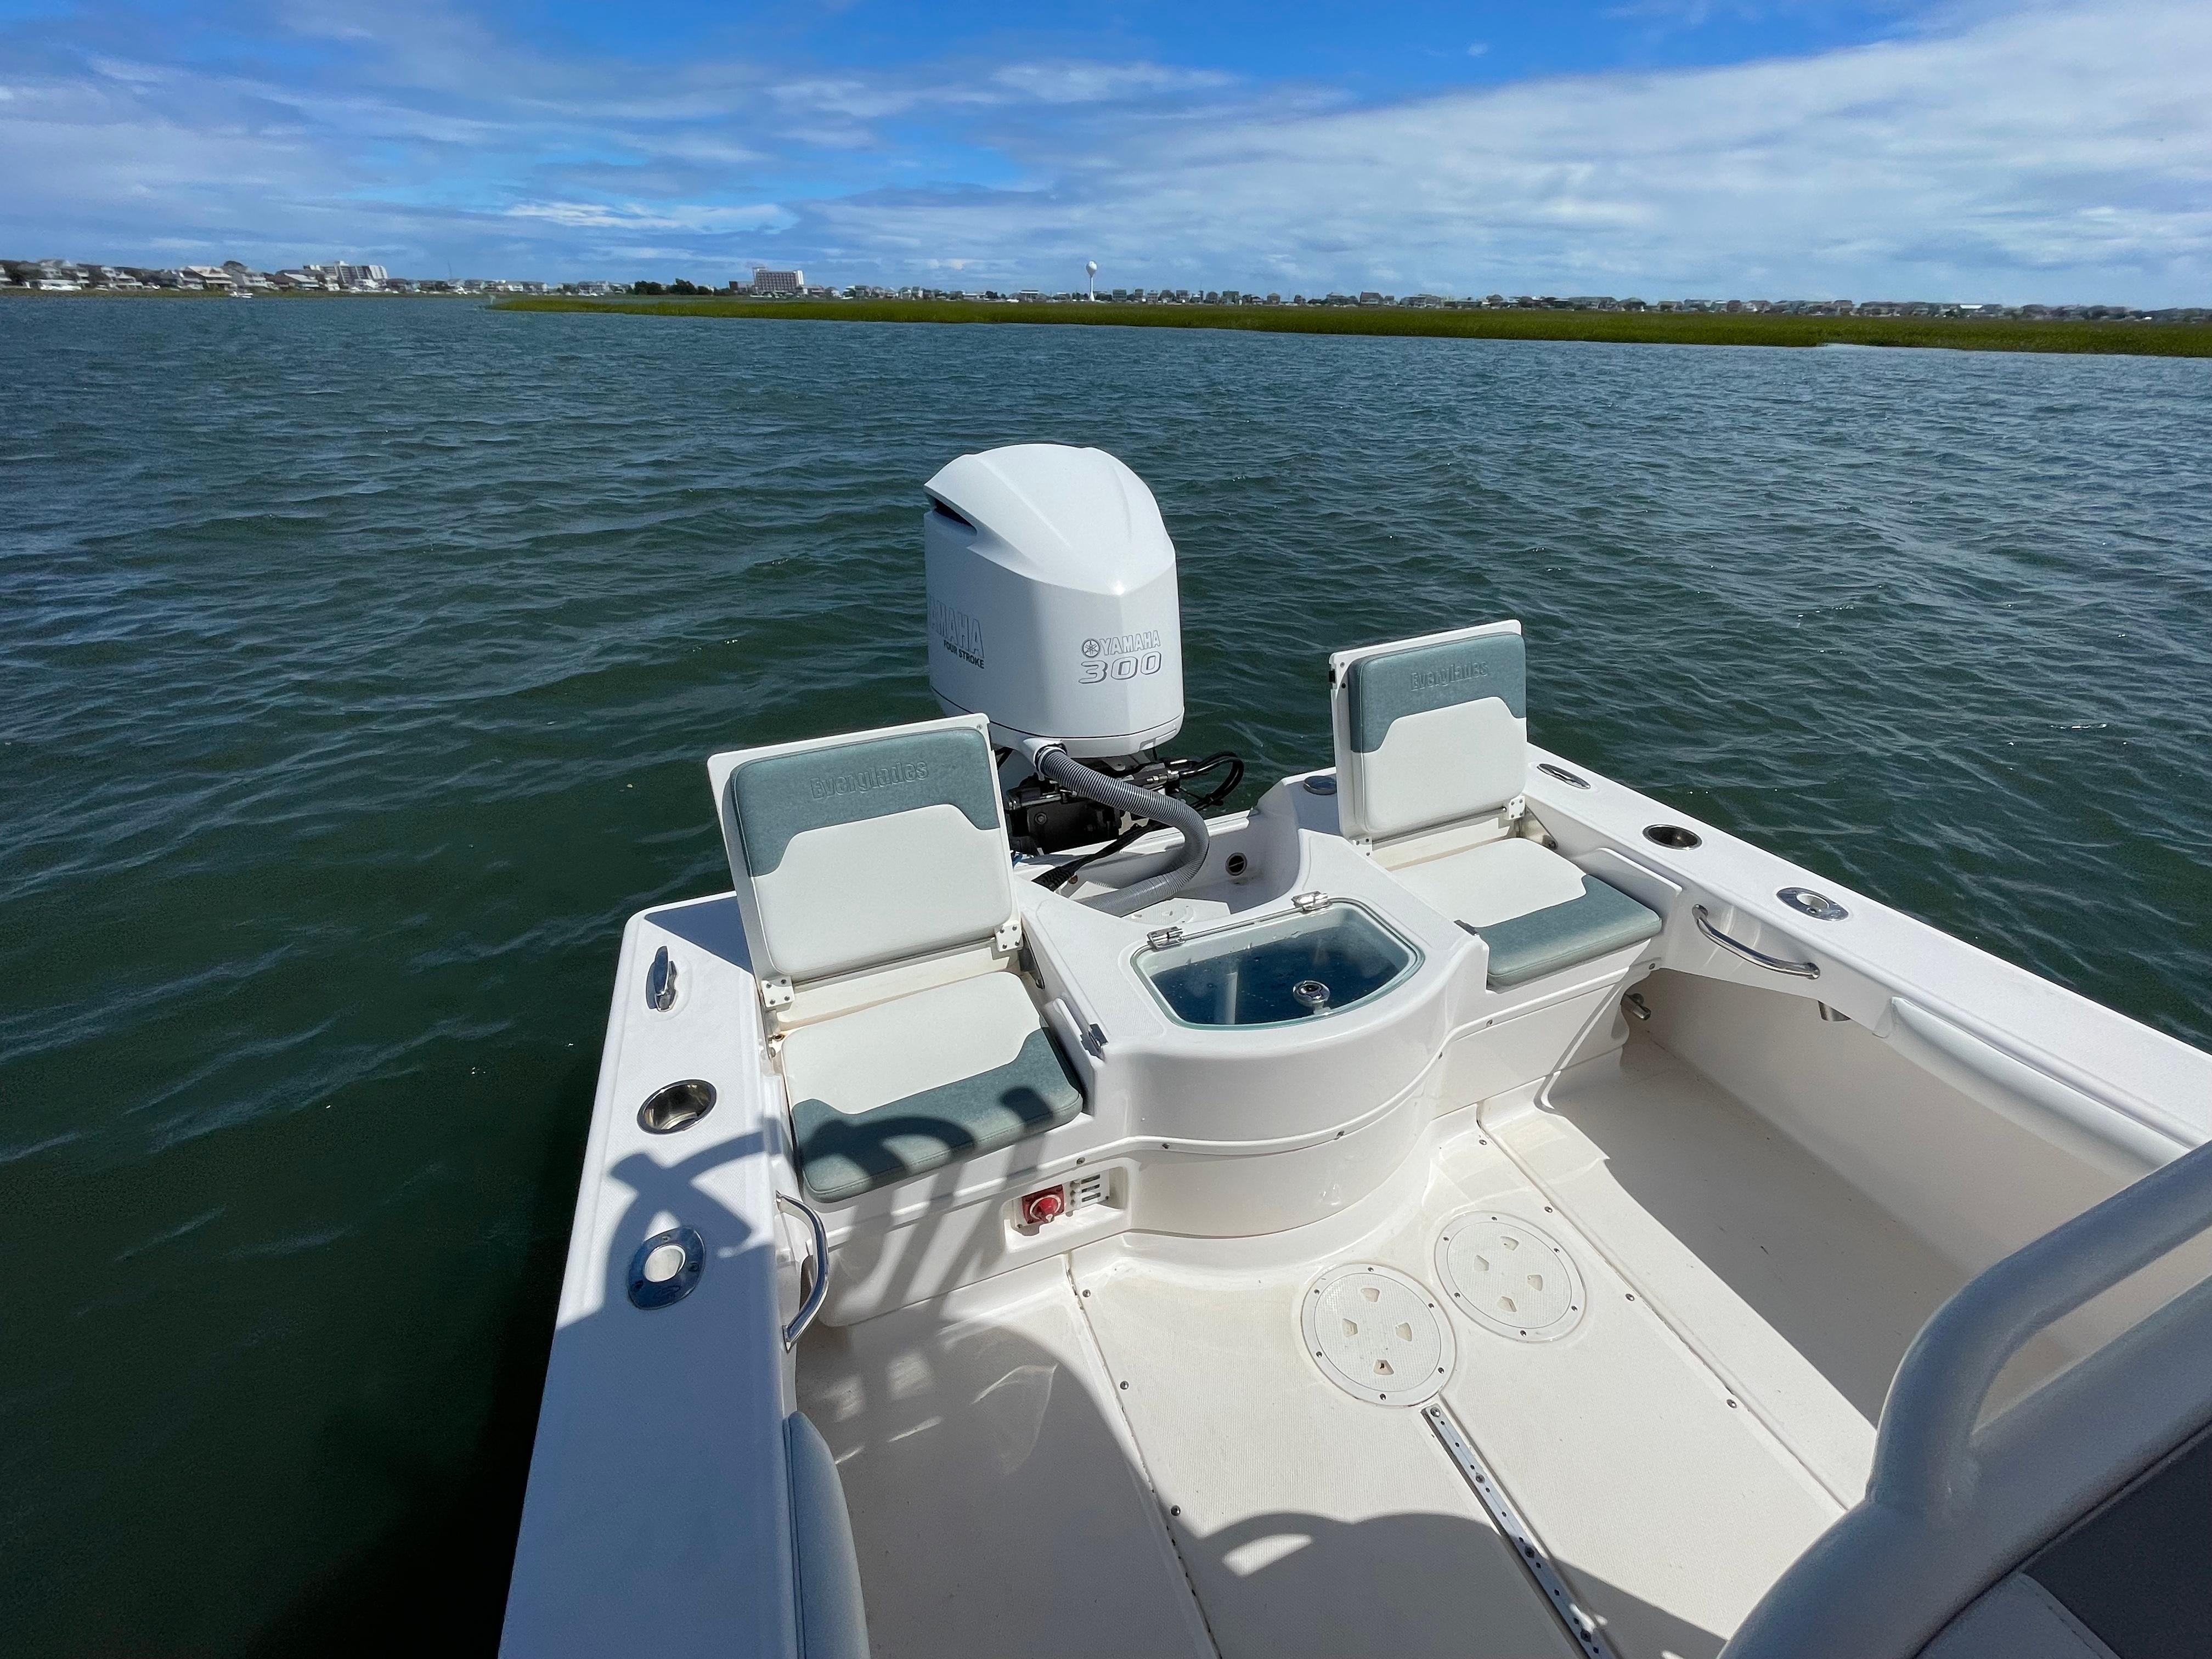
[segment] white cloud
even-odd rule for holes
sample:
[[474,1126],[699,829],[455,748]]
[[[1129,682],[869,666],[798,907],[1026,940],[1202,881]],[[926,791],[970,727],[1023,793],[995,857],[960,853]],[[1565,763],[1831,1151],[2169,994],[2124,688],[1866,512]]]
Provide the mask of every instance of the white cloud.
[[557,225],[641,230],[720,231],[775,228],[791,222],[793,216],[778,204],[743,206],[690,206],[665,211],[635,204],[617,204],[550,201],[515,204],[502,210],[507,216],[543,221]]
[[[10,222],[43,251],[126,259],[159,238],[285,260],[337,246],[427,270],[495,258],[519,275],[707,275],[764,257],[853,279],[906,279],[957,268],[969,283],[1069,283],[1092,256],[1114,282],[1570,292],[1778,294],[2203,301],[2212,295],[2212,112],[2201,66],[2212,60],[2212,7],[2175,1],[1944,13],[1941,25],[1879,45],[1723,67],[1533,80],[1364,105],[1323,83],[1269,83],[1155,62],[1039,58],[797,76],[729,58],[659,67],[547,53],[425,0],[397,0],[369,21],[333,0],[300,0],[286,24],[335,58],[290,85],[261,66],[89,39],[81,51],[15,54],[0,113],[0,152],[10,156]],[[659,270],[605,265],[651,255]]]
[[2156,3],[2131,8],[2123,24],[2109,9],[2046,10],[1976,24],[1953,34],[1718,69],[1534,82],[1372,107],[1134,133],[1105,170],[1060,157],[1061,190],[939,198],[917,194],[813,204],[810,210],[846,246],[952,250],[997,264],[1012,248],[1065,262],[1094,255],[1126,279],[1155,281],[1199,268],[1231,278],[1351,285],[1394,270],[1411,286],[1553,291],[1913,294],[2205,301],[2212,290],[2212,102],[2203,95],[2203,64],[2212,60],[2212,7]]

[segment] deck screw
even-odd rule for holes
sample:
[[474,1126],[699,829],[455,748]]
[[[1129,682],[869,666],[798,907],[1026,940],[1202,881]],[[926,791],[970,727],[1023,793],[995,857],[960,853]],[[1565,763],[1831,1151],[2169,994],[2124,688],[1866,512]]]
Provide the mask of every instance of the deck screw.
[[1129,1384],[1127,1380],[1123,1380],[1119,1384],[1119,1388],[1125,1392],[1129,1388]]
[[1171,1516],[1179,1516],[1181,1513],[1180,1506],[1171,1506],[1170,1511]]

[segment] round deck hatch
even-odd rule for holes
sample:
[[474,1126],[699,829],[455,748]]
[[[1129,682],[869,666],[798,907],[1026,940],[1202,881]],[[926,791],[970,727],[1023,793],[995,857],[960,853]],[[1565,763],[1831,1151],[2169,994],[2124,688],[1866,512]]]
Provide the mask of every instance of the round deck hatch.
[[1411,1407],[1424,1403],[1442,1389],[1455,1362],[1455,1342],[1434,1294],[1409,1276],[1383,1266],[1348,1263],[1328,1270],[1310,1286],[1302,1300],[1301,1322],[1308,1352],[1324,1376],[1356,1398],[1384,1406]]
[[1460,1310],[1485,1328],[1516,1340],[1542,1342],[1563,1337],[1578,1325],[1588,1304],[1583,1284],[1571,1254],[1543,1230],[1518,1218],[1469,1210],[1448,1220],[1436,1244],[1435,1261],[1440,1282]]

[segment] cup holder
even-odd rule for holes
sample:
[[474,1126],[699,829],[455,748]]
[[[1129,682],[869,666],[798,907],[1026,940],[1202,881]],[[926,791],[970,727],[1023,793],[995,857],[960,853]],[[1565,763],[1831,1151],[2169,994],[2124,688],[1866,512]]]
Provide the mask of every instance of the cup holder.
[[717,1092],[710,1083],[699,1079],[690,1079],[667,1085],[647,1097],[639,1109],[638,1121],[641,1127],[651,1133],[667,1134],[687,1129],[704,1117],[714,1106]]
[[1695,848],[1702,844],[1702,838],[1695,832],[1683,826],[1674,824],[1656,824],[1645,827],[1642,833],[1647,840],[1659,846],[1679,850]]

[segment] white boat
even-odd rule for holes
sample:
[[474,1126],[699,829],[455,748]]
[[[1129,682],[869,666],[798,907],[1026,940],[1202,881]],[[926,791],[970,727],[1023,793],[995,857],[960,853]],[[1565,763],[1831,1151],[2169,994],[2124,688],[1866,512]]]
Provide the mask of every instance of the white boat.
[[1183,719],[1175,551],[1145,485],[1098,451],[1028,445],[954,460],[927,488],[930,678],[945,719],[718,753],[708,768],[735,890],[641,912],[626,927],[506,1616],[507,1656],[1408,1655],[1875,1659],[2203,1653],[2212,1642],[2212,1058],[1527,740],[1522,631],[1502,620],[1340,651],[1310,669],[1333,724],[1333,764],[1275,781],[1249,811],[1202,816],[1231,763],[1161,758]]

